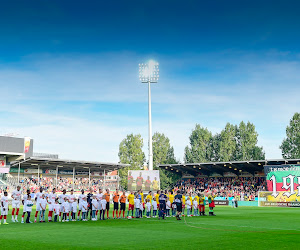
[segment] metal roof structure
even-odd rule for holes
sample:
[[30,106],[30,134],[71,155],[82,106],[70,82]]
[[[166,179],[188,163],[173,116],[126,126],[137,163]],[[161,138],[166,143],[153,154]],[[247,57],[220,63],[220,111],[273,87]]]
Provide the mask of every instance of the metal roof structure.
[[102,162],[81,161],[62,159],[41,158],[39,157],[31,157],[24,160],[16,161],[11,163],[11,167],[19,167],[23,169],[36,169],[38,168],[42,170],[47,169],[55,170],[59,167],[59,170],[73,170],[74,167],[76,171],[93,171],[97,172],[106,171],[111,171],[118,170],[122,168],[130,166],[129,164],[112,163]]
[[243,172],[247,172],[253,175],[257,172],[262,172],[265,165],[287,165],[285,164],[291,165],[300,164],[300,159],[274,159],[270,160],[262,160],[242,161],[220,162],[194,163],[171,164],[167,164],[159,165],[158,167],[174,173],[183,174],[189,174],[195,176],[199,175],[203,175],[210,176],[215,173],[224,176],[225,172],[235,173],[233,174],[238,175]]

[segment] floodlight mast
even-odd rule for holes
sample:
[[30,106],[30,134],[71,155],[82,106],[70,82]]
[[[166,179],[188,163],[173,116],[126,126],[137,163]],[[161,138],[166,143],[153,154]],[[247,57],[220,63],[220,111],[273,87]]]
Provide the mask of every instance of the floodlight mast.
[[148,116],[149,122],[148,126],[149,140],[148,144],[149,156],[148,170],[153,170],[153,158],[152,137],[152,126],[151,105],[151,83],[157,83],[159,78],[159,65],[156,61],[151,60],[147,63],[145,63],[139,64],[139,78],[142,83],[148,83]]

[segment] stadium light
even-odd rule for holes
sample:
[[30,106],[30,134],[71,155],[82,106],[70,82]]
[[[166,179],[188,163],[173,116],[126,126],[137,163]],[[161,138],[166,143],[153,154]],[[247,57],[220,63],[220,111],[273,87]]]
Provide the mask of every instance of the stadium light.
[[148,170],[153,170],[153,159],[152,138],[152,127],[151,106],[151,83],[157,83],[159,78],[159,65],[156,61],[151,60],[147,63],[145,63],[139,64],[139,78],[142,83],[148,83],[148,110],[149,128],[148,126],[149,132],[149,141],[148,145],[149,149],[149,163]]

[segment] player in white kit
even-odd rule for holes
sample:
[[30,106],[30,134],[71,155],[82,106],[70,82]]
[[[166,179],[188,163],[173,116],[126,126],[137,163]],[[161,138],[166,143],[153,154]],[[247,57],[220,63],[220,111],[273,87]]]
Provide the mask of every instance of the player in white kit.
[[53,213],[54,211],[54,222],[57,222],[58,216],[59,218],[60,208],[59,200],[57,197],[55,200],[54,208]]
[[97,196],[93,196],[92,203],[92,221],[96,221],[97,220],[96,211],[98,211],[98,201],[96,197]]
[[[73,189],[72,188],[70,195],[68,196],[69,200],[69,204],[70,206],[69,210],[71,213],[71,220],[74,221],[75,219],[75,214],[73,214],[77,212],[77,208],[76,197],[75,197]],[[76,211],[74,212],[73,210],[74,206],[75,208],[74,203],[76,204]],[[68,217],[69,219],[69,214]]]
[[87,221],[86,216],[88,209],[87,197],[84,197],[82,203],[82,221]]
[[100,218],[101,221],[101,217],[102,215],[102,220],[106,220],[104,218],[106,208],[106,204],[107,204],[105,197],[106,199],[106,195],[104,193],[102,196],[101,203]]
[[[17,219],[19,212],[21,200],[22,191],[20,189],[22,188],[19,186],[17,186],[17,189],[13,191],[11,196],[12,198],[12,222],[18,222],[18,219]],[[15,213],[15,209],[16,211],[16,216]]]
[[45,222],[45,214],[47,206],[47,199],[45,198],[45,194],[42,194],[42,199],[40,199],[40,201],[39,205],[41,210],[40,211],[40,222]]
[[8,213],[9,208],[8,207],[8,194],[5,190],[4,195],[1,199],[1,203],[0,201],[1,207],[0,223],[1,226],[1,223],[3,216],[4,218],[4,223],[2,224],[9,224],[6,221]]
[[[97,219],[98,211],[101,211],[101,202],[103,194],[102,195],[102,190],[103,189],[99,188],[99,192],[100,193],[96,194],[96,196],[98,203],[98,210],[96,212],[96,217]],[[100,218],[101,220],[101,215]]]
[[82,206],[84,198],[85,197],[86,199],[86,194],[85,196],[84,191],[82,188],[81,193],[78,198],[79,208],[77,219],[79,221],[81,210],[82,212]]
[[51,222],[52,222],[53,212],[54,210],[55,200],[57,197],[56,192],[56,188],[53,188],[52,192],[47,196],[47,200],[49,205],[48,210],[49,210],[48,215],[48,221]]
[[75,198],[73,203],[72,204],[72,221],[76,221],[77,206],[77,199]]
[[37,220],[38,212],[42,211],[41,210],[40,203],[40,199],[41,201],[43,193],[43,189],[41,186],[40,189],[38,193],[37,193],[35,198],[36,202],[36,210],[34,223],[35,222],[36,224]]
[[27,211],[27,202],[29,195],[31,198],[30,194],[30,190],[28,189],[27,188],[27,193],[23,195],[22,199],[23,209],[22,215],[22,219],[21,223],[24,223],[24,217]]
[[67,197],[65,188],[63,191],[63,194],[59,195],[59,202],[61,206],[60,209],[59,217],[59,221],[61,221],[61,214],[63,210],[64,212],[63,208],[63,204],[65,201],[65,197]]
[[65,221],[69,222],[69,217],[67,216],[69,213],[69,209],[70,207],[68,197],[66,197],[65,196],[64,201],[62,204],[62,209],[63,215],[62,222],[66,222]]

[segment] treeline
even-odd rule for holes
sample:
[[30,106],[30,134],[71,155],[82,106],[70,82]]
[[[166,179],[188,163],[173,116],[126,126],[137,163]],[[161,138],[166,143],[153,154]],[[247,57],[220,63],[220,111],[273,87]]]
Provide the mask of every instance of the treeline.
[[[265,153],[262,147],[257,146],[258,134],[253,123],[248,122],[246,123],[242,121],[239,125],[235,125],[227,123],[224,129],[219,133],[215,134],[198,124],[193,129],[189,138],[189,145],[186,146],[184,152],[184,162],[188,163],[201,162],[220,162],[251,160],[260,160],[265,159]],[[141,135],[128,134],[122,141],[119,146],[119,158],[121,163],[132,165],[119,171],[122,187],[127,188],[127,173],[129,169],[134,170],[142,169],[146,163],[146,158],[143,149],[144,143]],[[291,158],[295,159],[300,158],[300,113],[295,113],[286,130],[286,137],[283,141],[280,147],[282,151],[283,158]],[[169,138],[162,133],[156,132],[153,136],[153,168],[158,169],[157,165],[164,164],[174,164],[179,163],[174,154],[174,148],[171,146]],[[167,171],[160,169],[160,176],[162,188],[168,187],[176,181],[179,177]]]
[[257,146],[258,135],[253,124],[249,122],[246,125],[243,121],[238,125],[234,125],[227,123],[224,129],[220,133],[213,135],[207,128],[201,127],[198,123],[189,138],[190,144],[185,149],[184,158],[185,162],[189,163],[200,162],[218,162],[248,160],[260,160],[265,159],[265,154],[262,147]]

